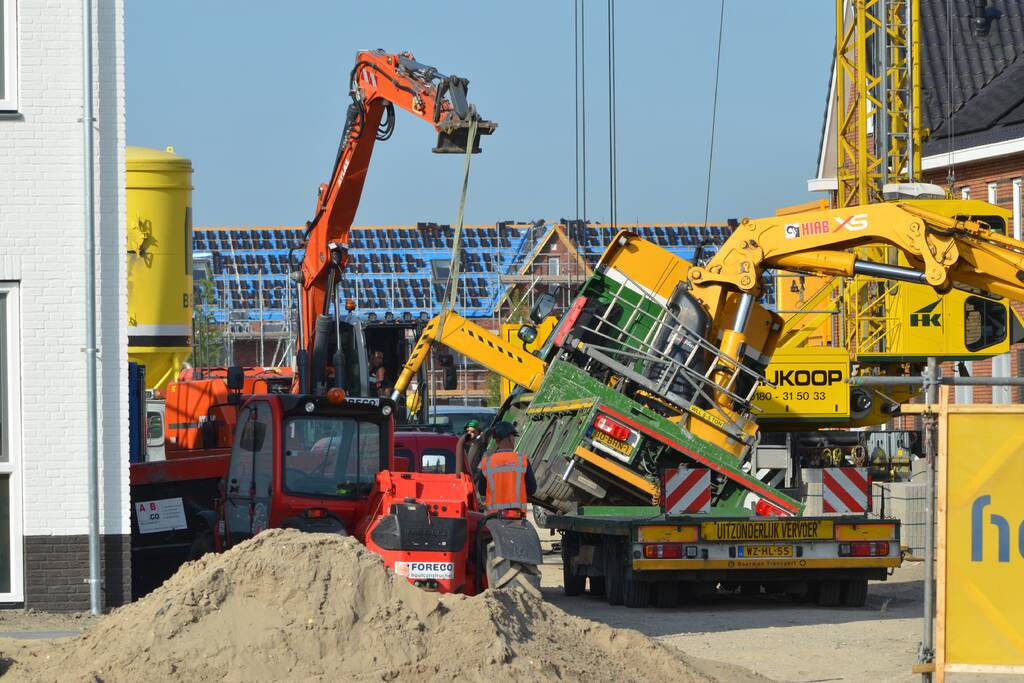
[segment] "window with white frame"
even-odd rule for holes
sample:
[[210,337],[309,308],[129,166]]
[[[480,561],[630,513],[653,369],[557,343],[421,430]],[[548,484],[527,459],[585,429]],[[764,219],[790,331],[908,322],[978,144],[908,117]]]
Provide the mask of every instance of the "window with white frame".
[[20,392],[18,314],[18,289],[16,283],[0,282],[0,602],[17,602],[23,600],[21,480],[20,435],[18,412]]
[[16,0],[0,0],[0,112],[17,111],[17,88],[18,80],[17,65]]

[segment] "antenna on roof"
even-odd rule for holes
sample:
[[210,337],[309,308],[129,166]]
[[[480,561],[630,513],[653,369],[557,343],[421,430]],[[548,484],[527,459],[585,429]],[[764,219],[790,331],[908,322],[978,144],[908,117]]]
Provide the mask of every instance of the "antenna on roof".
[[972,15],[972,23],[974,34],[979,37],[987,36],[990,30],[992,21],[996,16],[997,11],[987,6],[987,0],[975,0]]

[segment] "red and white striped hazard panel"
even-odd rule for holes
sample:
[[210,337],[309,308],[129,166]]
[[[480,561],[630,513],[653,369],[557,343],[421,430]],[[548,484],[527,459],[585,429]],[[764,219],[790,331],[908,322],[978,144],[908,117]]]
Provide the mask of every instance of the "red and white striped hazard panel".
[[372,87],[376,87],[377,83],[377,76],[369,67],[362,69],[361,74],[362,80],[366,81],[367,84]]
[[822,472],[822,481],[823,511],[827,513],[866,513],[870,507],[869,495],[871,483],[868,468],[864,467],[836,467],[832,468],[824,468]]
[[662,506],[666,514],[673,515],[710,512],[711,486],[710,470],[705,468],[679,468],[664,471],[662,475]]

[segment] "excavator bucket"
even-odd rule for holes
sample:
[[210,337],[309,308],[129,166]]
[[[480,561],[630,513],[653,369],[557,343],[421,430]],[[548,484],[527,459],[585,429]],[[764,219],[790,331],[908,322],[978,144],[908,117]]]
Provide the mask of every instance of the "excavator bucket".
[[[450,131],[439,131],[437,146],[431,151],[436,154],[464,154],[468,143],[469,123],[465,121]],[[481,151],[480,142],[482,136],[492,134],[497,126],[494,122],[480,120],[478,124],[476,136],[473,145],[472,153],[476,154]]]

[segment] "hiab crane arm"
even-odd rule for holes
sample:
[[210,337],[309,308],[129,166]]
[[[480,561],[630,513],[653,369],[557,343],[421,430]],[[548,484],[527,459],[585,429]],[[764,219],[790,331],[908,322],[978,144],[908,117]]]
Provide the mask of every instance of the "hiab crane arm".
[[[770,359],[783,323],[781,318],[760,308],[755,302],[764,289],[763,274],[766,269],[776,268],[803,273],[846,276],[861,274],[894,280],[931,285],[941,294],[955,287],[1024,301],[1024,243],[1005,237],[981,223],[952,218],[928,210],[920,205],[896,202],[744,221],[705,267],[690,267],[687,276],[692,292],[713,319],[713,334],[724,357],[739,358],[750,355],[751,331],[759,338],[751,346],[756,355]],[[905,256],[910,268],[862,260],[846,249],[869,244],[894,246]],[[719,369],[717,383],[724,386],[735,369],[727,364]],[[771,321],[771,330],[750,330],[749,323],[754,318]],[[728,414],[737,409],[723,393],[715,401]]]
[[[705,339],[720,350],[709,378],[715,388],[713,406],[703,406],[742,428],[741,440],[705,420],[691,421],[691,432],[740,456],[757,428],[750,418],[751,409],[730,390],[739,371],[736,364],[744,364],[747,380],[761,374],[771,358],[784,322],[780,316],[756,303],[763,290],[763,272],[771,267],[807,273],[851,276],[861,273],[896,280],[929,284],[941,292],[955,285],[1024,300],[1024,244],[995,233],[980,223],[952,219],[917,205],[897,203],[864,206],[832,211],[815,211],[763,219],[745,220],[705,267],[696,267],[665,252],[667,263],[654,267],[650,250],[640,247],[635,237],[620,233],[602,257],[597,271],[609,269],[631,273],[628,277],[667,298],[678,282],[687,283],[690,293],[706,312],[710,323]],[[439,334],[436,320],[422,336],[396,385],[395,398],[403,392],[425,358],[431,344],[438,341],[457,350],[521,386],[535,391],[552,356],[536,357],[451,313]],[[865,244],[892,244],[906,255],[910,268],[863,261],[845,249]],[[565,328],[562,337],[580,335]]]
[[297,277],[300,281],[300,324],[298,344],[298,388],[303,393],[319,393],[326,387],[329,338],[337,323],[328,314],[333,293],[347,264],[348,235],[356,213],[375,141],[388,139],[393,131],[396,105],[430,124],[438,131],[438,141],[433,153],[465,153],[471,126],[476,126],[472,152],[479,152],[479,136],[491,134],[498,124],[482,119],[467,99],[468,79],[442,74],[434,67],[420,63],[409,53],[389,54],[379,50],[358,52],[350,77],[350,103],[330,181],[320,185],[314,217],[307,224],[304,236],[305,251]]

